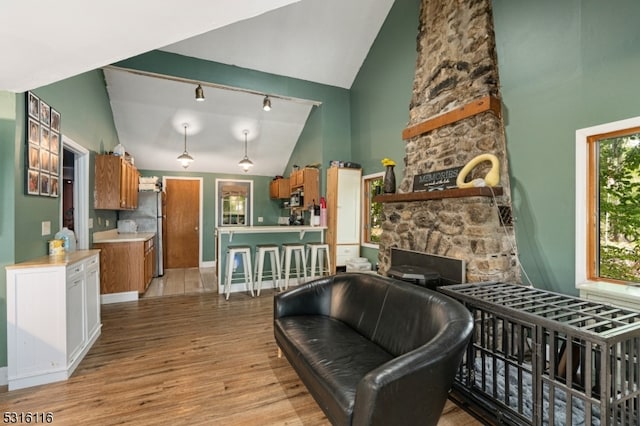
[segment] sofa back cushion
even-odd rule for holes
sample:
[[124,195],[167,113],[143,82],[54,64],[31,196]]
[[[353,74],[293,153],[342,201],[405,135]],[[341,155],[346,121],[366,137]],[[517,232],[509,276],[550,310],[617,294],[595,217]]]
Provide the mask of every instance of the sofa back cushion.
[[449,323],[462,318],[458,309],[452,309],[450,298],[442,294],[410,283],[370,274],[340,274],[335,276],[331,292],[330,316],[344,322],[395,356],[406,353],[428,342],[445,329]]
[[338,274],[333,277],[333,284],[331,288],[330,316],[344,322],[364,336],[371,340],[375,331],[388,288],[388,281],[380,276],[368,274]]

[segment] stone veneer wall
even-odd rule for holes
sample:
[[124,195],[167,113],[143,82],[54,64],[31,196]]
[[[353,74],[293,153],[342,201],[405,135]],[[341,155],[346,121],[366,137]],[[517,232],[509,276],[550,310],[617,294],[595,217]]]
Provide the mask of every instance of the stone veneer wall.
[[[497,205],[504,206],[509,213],[511,206],[506,147],[502,118],[491,112],[484,112],[414,137],[406,141],[406,152],[404,173],[398,189],[399,193],[411,192],[415,175],[463,165],[480,153],[493,153],[500,159],[500,182],[504,195],[494,198],[480,196],[419,201],[385,203],[383,210],[383,231],[379,248],[380,272],[385,274],[390,265],[390,248],[395,247],[463,259],[467,265],[467,282],[484,281],[520,282],[519,270],[515,255],[515,242],[513,226],[501,227]],[[499,80],[490,0],[422,0],[419,34],[417,42],[418,56],[409,116],[409,127],[467,104],[489,95],[499,99]],[[489,163],[477,166],[469,178],[485,176]]]

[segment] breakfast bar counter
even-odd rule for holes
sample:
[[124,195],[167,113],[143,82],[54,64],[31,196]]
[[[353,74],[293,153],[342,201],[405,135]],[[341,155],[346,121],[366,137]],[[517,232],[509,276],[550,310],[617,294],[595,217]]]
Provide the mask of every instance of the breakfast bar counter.
[[[216,245],[216,261],[217,275],[219,291],[222,293],[222,284],[225,271],[227,246],[231,244],[236,245],[248,245],[252,247],[252,253],[255,253],[255,246],[259,244],[278,244],[299,242],[303,243],[316,242],[325,242],[326,226],[292,226],[280,225],[270,226],[266,225],[264,226],[225,226],[217,227],[215,231]],[[232,291],[236,290],[232,285]],[[238,290],[242,287],[238,285]]]

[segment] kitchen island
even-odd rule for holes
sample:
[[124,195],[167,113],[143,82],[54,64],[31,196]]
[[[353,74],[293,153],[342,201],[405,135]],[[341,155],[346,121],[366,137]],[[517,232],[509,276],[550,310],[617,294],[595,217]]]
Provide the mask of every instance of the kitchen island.
[[[267,225],[263,226],[223,226],[217,227],[215,231],[216,245],[216,260],[218,291],[223,295],[223,282],[225,271],[227,246],[232,245],[248,245],[252,247],[252,264],[255,251],[255,246],[259,244],[278,244],[299,242],[303,243],[316,242],[324,242],[326,227],[322,226],[294,226],[280,225],[270,226]],[[237,283],[231,285],[231,292],[244,291],[244,287],[243,283]],[[271,280],[264,280],[262,284],[262,288],[272,288],[276,286]]]

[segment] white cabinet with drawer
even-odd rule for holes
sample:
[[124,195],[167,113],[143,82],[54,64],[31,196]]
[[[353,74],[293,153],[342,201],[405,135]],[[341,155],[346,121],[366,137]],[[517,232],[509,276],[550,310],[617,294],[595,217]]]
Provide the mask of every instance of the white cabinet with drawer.
[[68,379],[100,334],[99,273],[99,250],[81,250],[61,256],[48,256],[6,267],[7,281],[7,338],[9,390],[13,390]]

